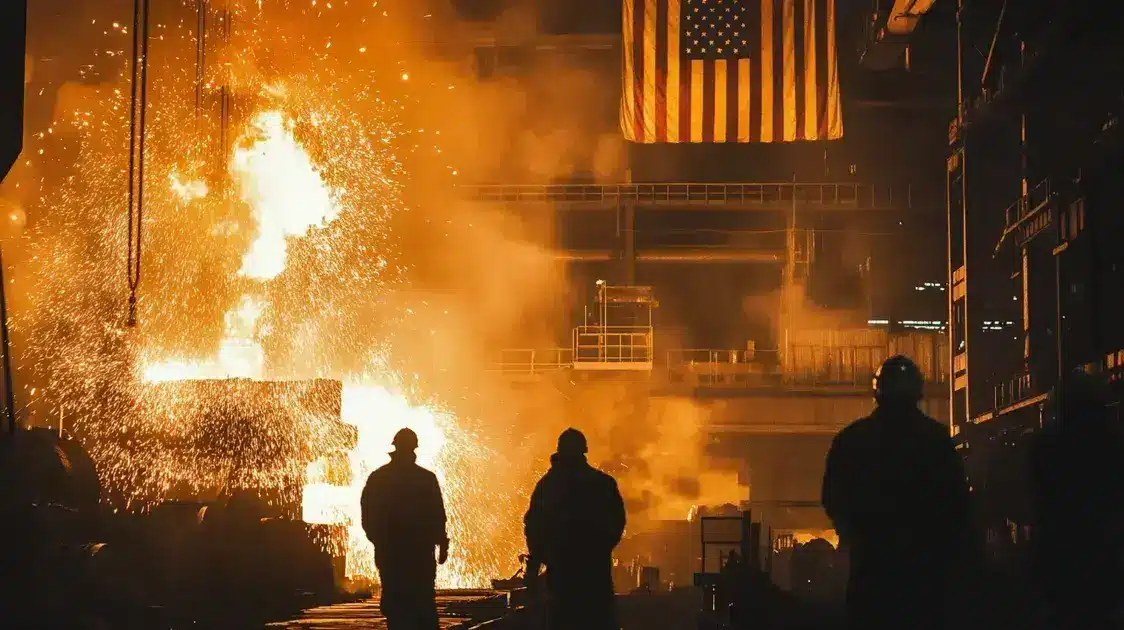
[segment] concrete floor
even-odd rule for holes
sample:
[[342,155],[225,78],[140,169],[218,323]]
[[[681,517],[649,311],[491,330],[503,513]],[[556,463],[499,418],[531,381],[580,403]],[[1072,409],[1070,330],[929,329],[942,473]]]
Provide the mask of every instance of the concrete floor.
[[[266,626],[267,630],[378,630],[387,628],[381,613],[377,597],[360,601],[313,608],[305,611],[293,620],[271,623]],[[498,614],[501,603],[506,603],[506,599],[485,591],[474,592],[468,591],[459,593],[440,593],[438,597],[438,609],[441,628],[468,628]]]

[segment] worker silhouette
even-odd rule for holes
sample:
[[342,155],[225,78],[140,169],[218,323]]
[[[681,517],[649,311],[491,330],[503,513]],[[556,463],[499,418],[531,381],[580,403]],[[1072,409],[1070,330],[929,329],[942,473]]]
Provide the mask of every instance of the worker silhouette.
[[918,407],[923,395],[923,378],[915,363],[903,356],[894,356],[882,365],[875,376],[876,407],[872,414],[849,425],[835,437],[827,457],[822,492],[822,504],[851,560],[846,609],[850,628],[866,630],[922,630],[948,627],[945,614],[960,593],[954,587],[976,555],[970,505],[970,493],[961,459],[955,449],[946,427],[922,413]]
[[1031,536],[1035,579],[1053,627],[1078,630],[1122,627],[1119,618],[1124,591],[1124,538],[1120,532],[1124,516],[1124,437],[1108,405],[1110,395],[1103,379],[1076,371],[1063,379],[1059,401],[1056,394],[1051,396],[1057,422],[1044,428],[1032,439],[1030,459],[1031,494],[1034,523]]
[[625,508],[616,481],[609,475],[591,466],[586,460],[587,444],[585,436],[579,431],[571,428],[560,434],[556,453],[551,456],[551,467],[535,487],[525,519],[525,534],[530,557],[527,574],[533,581],[541,565],[546,565],[546,587],[551,630],[616,630],[620,627],[617,621],[612,576],[612,552],[623,536],[625,524]]
[[361,502],[362,524],[367,537],[374,546],[375,560],[381,583],[381,609],[389,630],[436,630],[438,626],[435,586],[436,565],[447,561],[449,541],[446,534],[446,516],[440,487],[436,475],[416,464],[417,434],[405,427],[394,436],[390,462],[371,473],[363,490]]

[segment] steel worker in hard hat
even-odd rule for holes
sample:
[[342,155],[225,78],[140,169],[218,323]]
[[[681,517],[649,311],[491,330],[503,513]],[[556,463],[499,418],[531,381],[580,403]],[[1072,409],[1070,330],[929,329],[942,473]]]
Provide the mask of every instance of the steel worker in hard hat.
[[438,626],[435,586],[436,564],[444,564],[448,557],[449,541],[446,532],[446,516],[440,486],[434,473],[416,464],[417,434],[406,427],[394,436],[390,462],[371,473],[363,490],[361,501],[362,524],[367,537],[374,546],[375,558],[381,585],[381,609],[389,630],[436,630]]
[[1120,628],[1120,615],[1124,610],[1124,538],[1120,530],[1124,517],[1124,436],[1110,405],[1111,395],[1104,377],[1079,371],[1068,373],[1051,395],[1050,405],[1055,420],[1032,438],[1030,459],[1033,530],[1030,542],[1033,550],[1035,581],[1055,628],[1089,629]]
[[591,466],[586,460],[587,446],[585,435],[572,427],[559,436],[556,454],[552,455],[550,468],[535,487],[525,519],[525,534],[530,557],[527,573],[531,577],[537,576],[541,565],[545,565],[550,630],[617,630],[619,626],[616,615],[612,577],[612,552],[623,536],[625,524],[625,508],[616,481],[609,475]]
[[951,439],[948,428],[923,413],[918,407],[923,397],[923,378],[915,363],[902,355],[889,358],[876,373],[874,391],[876,406],[872,414],[849,425],[836,436],[827,455],[821,501],[851,559],[847,596],[849,627],[859,629],[935,629],[948,627],[945,612],[960,605],[956,586],[977,554],[970,505],[970,491],[962,462]]

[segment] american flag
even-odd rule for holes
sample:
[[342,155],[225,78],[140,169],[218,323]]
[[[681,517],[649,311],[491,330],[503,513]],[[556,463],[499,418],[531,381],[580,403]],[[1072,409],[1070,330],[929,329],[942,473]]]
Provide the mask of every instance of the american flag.
[[784,142],[842,138],[842,118],[835,31],[835,0],[623,0],[623,34],[624,76],[620,124],[626,140],[639,143]]

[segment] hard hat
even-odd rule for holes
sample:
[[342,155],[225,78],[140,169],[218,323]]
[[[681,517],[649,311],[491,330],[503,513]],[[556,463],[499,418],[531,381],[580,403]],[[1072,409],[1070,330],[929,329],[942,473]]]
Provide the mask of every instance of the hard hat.
[[392,441],[392,445],[399,450],[416,450],[419,444],[417,434],[412,430],[408,428],[403,428],[396,433]]
[[896,355],[886,360],[875,373],[873,381],[874,397],[879,404],[894,403],[903,403],[916,404],[923,398],[924,378],[920,370],[912,360],[903,355]]
[[568,428],[559,435],[557,447],[557,453],[564,455],[573,455],[584,454],[588,452],[587,440],[584,434],[580,431],[574,428]]

